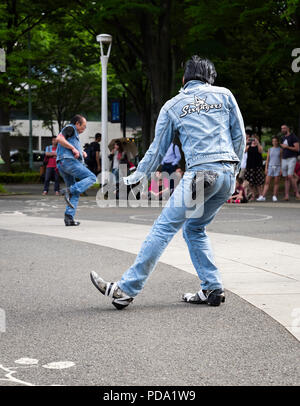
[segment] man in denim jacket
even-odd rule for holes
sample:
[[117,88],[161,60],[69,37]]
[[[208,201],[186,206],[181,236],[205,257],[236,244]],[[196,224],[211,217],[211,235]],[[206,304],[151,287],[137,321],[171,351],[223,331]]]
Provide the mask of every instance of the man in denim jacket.
[[[216,72],[213,63],[207,59],[194,56],[186,64],[183,79],[183,86],[178,95],[165,103],[160,112],[156,125],[154,141],[139,164],[135,173],[123,179],[126,185],[136,184],[146,176],[149,177],[161,162],[172,141],[175,130],[179,135],[186,162],[186,172],[143,243],[135,262],[123,275],[117,283],[106,282],[94,272],[91,273],[92,282],[102,294],[112,297],[114,306],[119,309],[126,307],[141,290],[164,250],[177,231],[183,226],[183,235],[189,249],[191,259],[201,282],[201,288],[195,293],[187,293],[182,296],[183,301],[195,304],[205,304],[217,306],[226,300],[219,271],[214,260],[211,246],[205,229],[225,202],[234,191],[236,174],[238,174],[245,147],[245,133],[243,121],[237,102],[229,90],[222,87],[212,86],[216,77]],[[200,202],[194,199],[198,178],[203,186]]]
[[58,145],[56,153],[57,153],[57,167],[64,180],[67,187],[60,192],[64,196],[67,203],[64,220],[66,226],[78,226],[80,223],[74,220],[74,218],[79,200],[80,194],[84,192],[96,182],[96,176],[84,165],[83,160],[86,156],[86,152],[82,151],[79,136],[86,128],[86,119],[80,115],[75,115],[71,120],[70,124],[65,126],[57,137]]

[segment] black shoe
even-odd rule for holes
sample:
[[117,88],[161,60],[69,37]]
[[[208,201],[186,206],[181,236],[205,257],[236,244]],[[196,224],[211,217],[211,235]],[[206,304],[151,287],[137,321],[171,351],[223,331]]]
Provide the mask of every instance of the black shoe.
[[70,201],[70,199],[72,195],[70,192],[69,188],[66,188],[61,190],[60,194],[64,196],[65,200],[69,207],[72,207],[70,208],[74,209],[74,207]]
[[64,221],[66,226],[79,226],[80,224],[80,222],[76,221],[74,221],[73,217],[69,215],[65,214],[65,216]]
[[211,306],[219,306],[220,304],[225,302],[225,298],[224,291],[221,289],[218,289],[214,290],[201,290],[198,292],[194,294],[190,293],[187,293],[182,296],[182,300],[189,303],[194,304],[207,304]]

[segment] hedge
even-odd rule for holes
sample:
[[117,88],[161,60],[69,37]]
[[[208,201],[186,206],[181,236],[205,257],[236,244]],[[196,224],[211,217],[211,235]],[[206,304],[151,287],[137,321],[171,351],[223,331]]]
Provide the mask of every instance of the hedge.
[[18,173],[0,172],[0,183],[4,184],[13,183],[40,183],[41,177],[39,172],[22,172]]
[[3,187],[4,186],[0,184],[0,193],[7,193],[6,189]]

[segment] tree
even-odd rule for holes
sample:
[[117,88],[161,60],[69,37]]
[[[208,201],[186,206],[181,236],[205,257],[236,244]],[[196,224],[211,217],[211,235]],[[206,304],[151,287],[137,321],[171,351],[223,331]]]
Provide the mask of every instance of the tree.
[[[277,128],[284,121],[300,127],[299,83],[300,75],[291,70],[291,50],[299,47],[299,0],[210,0],[150,0],[72,0],[68,2],[68,13],[64,12],[66,3],[62,0],[38,1],[33,3],[26,0],[6,0],[0,7],[0,46],[5,49],[7,57],[7,73],[0,73],[0,124],[9,124],[10,109],[26,101],[26,86],[28,82],[27,61],[30,57],[32,68],[32,79],[35,107],[49,126],[56,120],[62,125],[69,116],[71,111],[99,109],[100,90],[99,63],[99,49],[95,38],[97,34],[106,32],[113,35],[113,43],[109,66],[109,96],[119,95],[123,87],[141,118],[144,153],[153,137],[156,119],[161,107],[178,89],[182,74],[181,63],[193,54],[200,54],[210,57],[215,63],[218,73],[217,84],[230,88],[237,97],[247,124],[261,131],[263,127]],[[2,155],[8,164],[8,136],[0,135],[0,146]],[[30,56],[27,47],[27,32],[31,32],[32,48]],[[63,103],[66,99],[66,92],[69,96],[70,104]]]
[[[38,30],[33,30],[32,46],[33,54],[37,57],[32,59],[33,68],[32,73],[34,107],[34,111],[43,121],[44,126],[51,130],[55,136],[54,123],[57,122],[60,129],[66,124],[75,113],[83,113],[90,110],[90,106],[94,105],[96,109],[100,109],[99,99],[96,92],[99,88],[100,78],[98,66],[91,66],[84,64],[83,59],[85,42],[78,38],[78,32],[73,31],[71,36],[66,32],[69,16],[64,16],[57,22],[45,23],[40,26]],[[64,37],[64,41],[60,40]],[[40,48],[40,52],[36,51]]]
[[183,15],[184,6],[183,2],[167,0],[146,1],[142,0],[131,1],[111,0],[78,2],[81,6],[81,13],[75,17],[93,36],[93,41],[100,32],[109,32],[113,37],[113,44],[111,62],[129,96],[131,97],[141,117],[142,125],[143,151],[145,152],[154,134],[154,126],[162,104],[167,101],[174,90],[174,81],[178,67],[181,61],[180,54],[178,53],[179,41],[183,39],[183,25],[179,28],[176,19],[179,14]]
[[[68,1],[68,13],[65,12],[65,1],[61,0],[40,1],[30,2],[26,0],[8,0],[0,6],[0,47],[4,48],[6,53],[6,72],[0,75],[0,125],[8,125],[12,109],[27,109],[28,86],[30,82],[32,89],[34,110],[43,120],[45,125],[53,131],[53,122],[57,120],[60,128],[75,112],[91,112],[100,111],[100,83],[101,85],[98,45],[90,32],[79,25],[76,16],[81,11],[81,6],[75,1]],[[0,152],[6,163],[6,169],[9,170],[9,133],[0,135]],[[108,77],[110,96],[115,97],[120,95],[122,89],[114,73],[110,68]],[[31,64],[31,78],[28,77],[28,60]],[[30,52],[28,48],[28,33],[30,34]]]
[[[0,47],[4,49],[6,56],[6,73],[0,73],[0,125],[9,125],[10,115],[10,110],[26,97],[26,82],[28,82],[28,67],[27,62],[29,57],[28,46],[28,34],[43,22],[54,17],[54,15],[58,16],[62,9],[63,1],[57,0],[51,0],[51,2],[46,2],[39,0],[34,2],[27,0],[4,0],[0,6]],[[8,171],[10,166],[9,145],[9,133],[2,133],[0,136],[0,151],[6,165]]]
[[190,30],[190,37],[201,38],[199,47],[207,51],[208,56],[215,61],[216,67],[219,74],[217,84],[229,87],[236,95],[247,124],[261,132],[262,127],[270,127],[277,131],[281,123],[286,121],[296,125],[300,109],[299,102],[299,77],[291,69],[291,50],[296,47],[297,35],[299,28],[299,0],[288,1],[252,0],[239,0],[232,2],[228,0],[214,1],[209,2],[188,0],[187,15],[194,18],[194,23]]

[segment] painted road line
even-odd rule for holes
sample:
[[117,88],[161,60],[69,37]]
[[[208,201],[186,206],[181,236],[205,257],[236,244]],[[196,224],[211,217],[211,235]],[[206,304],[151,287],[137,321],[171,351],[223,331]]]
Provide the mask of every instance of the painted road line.
[[[25,386],[36,386],[35,384],[30,382],[19,379],[14,375],[18,373],[21,368],[23,368],[22,371],[27,368],[35,367],[39,368],[39,360],[31,358],[24,357],[13,361],[18,365],[22,365],[20,366],[7,367],[0,363],[0,372],[3,371],[5,377],[3,378],[0,377],[0,381],[5,381],[7,382]],[[60,370],[69,368],[75,366],[75,363],[71,361],[59,361],[55,362],[51,362],[42,366],[43,368],[56,370]],[[50,385],[53,386],[60,386],[55,384]]]

